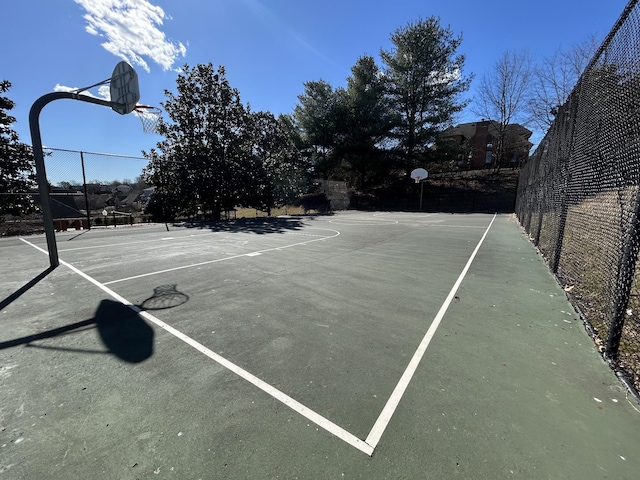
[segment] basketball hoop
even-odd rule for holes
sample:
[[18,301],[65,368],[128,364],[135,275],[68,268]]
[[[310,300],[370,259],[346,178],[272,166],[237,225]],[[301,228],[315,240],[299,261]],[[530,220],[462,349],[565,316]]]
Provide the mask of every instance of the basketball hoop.
[[410,176],[415,180],[415,184],[421,184],[420,193],[420,203],[419,210],[422,211],[423,197],[423,189],[424,185],[422,181],[428,178],[428,171],[423,168],[417,168],[412,171]]
[[143,131],[146,133],[156,134],[159,132],[157,130],[158,124],[161,118],[161,110],[156,107],[144,105],[137,105],[133,110],[133,114],[137,116],[140,120],[142,124]]
[[413,178],[414,179],[416,184],[420,183],[427,178],[428,178],[428,172],[423,168],[417,168],[411,172],[411,178]]

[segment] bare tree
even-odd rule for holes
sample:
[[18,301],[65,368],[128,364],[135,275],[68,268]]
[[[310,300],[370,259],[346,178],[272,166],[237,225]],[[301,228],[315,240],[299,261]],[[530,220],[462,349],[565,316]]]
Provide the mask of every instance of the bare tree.
[[558,107],[564,104],[587,65],[597,50],[600,43],[596,36],[591,36],[583,42],[567,49],[557,49],[551,57],[543,59],[533,72],[532,89],[531,99],[529,101],[530,119],[537,127],[544,131],[548,130],[554,120]]
[[504,156],[506,135],[509,125],[518,122],[526,123],[527,107],[528,96],[532,79],[532,64],[530,55],[524,52],[505,51],[490,70],[485,73],[481,80],[472,108],[475,114],[492,121],[496,122],[497,137],[494,143],[495,160],[494,171],[499,171]]

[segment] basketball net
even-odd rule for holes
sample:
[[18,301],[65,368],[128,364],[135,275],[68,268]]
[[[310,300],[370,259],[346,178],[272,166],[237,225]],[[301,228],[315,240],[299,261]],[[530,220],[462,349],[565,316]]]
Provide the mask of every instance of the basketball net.
[[161,118],[161,110],[157,107],[142,105],[137,105],[133,111],[133,114],[137,116],[140,120],[142,124],[143,131],[146,133],[157,134],[157,130],[158,124]]

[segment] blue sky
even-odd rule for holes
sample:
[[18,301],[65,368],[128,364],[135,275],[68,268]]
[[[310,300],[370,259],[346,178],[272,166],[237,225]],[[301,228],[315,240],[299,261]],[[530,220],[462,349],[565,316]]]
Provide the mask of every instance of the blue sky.
[[[344,86],[357,57],[368,53],[378,59],[379,50],[390,48],[390,34],[412,21],[434,15],[464,39],[459,51],[467,55],[465,73],[477,75],[468,94],[471,99],[481,76],[505,50],[528,50],[535,59],[551,55],[557,48],[567,48],[585,40],[592,33],[603,39],[625,8],[627,0],[457,0],[396,0],[392,1],[326,0],[7,0],[3,4],[3,36],[8,42],[0,52],[0,77],[13,83],[8,95],[17,105],[12,114],[18,119],[14,126],[23,142],[31,144],[27,113],[37,98],[56,89],[84,87],[108,78],[117,62],[125,58],[138,72],[142,104],[158,105],[165,99],[164,90],[174,90],[177,71],[182,66],[209,62],[226,67],[228,79],[254,111],[267,110],[275,114],[292,112],[305,81],[324,79],[335,87]],[[122,116],[105,107],[71,100],[57,100],[44,108],[40,120],[43,144],[55,148],[138,156],[161,139],[142,132],[139,119],[132,115]],[[471,112],[464,112],[458,121],[475,121]],[[97,87],[90,92],[99,97]]]

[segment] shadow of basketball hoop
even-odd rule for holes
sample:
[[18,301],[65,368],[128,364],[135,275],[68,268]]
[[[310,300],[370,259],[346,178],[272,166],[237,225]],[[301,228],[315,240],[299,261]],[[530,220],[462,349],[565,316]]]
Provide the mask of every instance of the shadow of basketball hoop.
[[97,325],[100,339],[110,352],[122,360],[131,363],[140,363],[153,355],[153,344],[154,332],[151,326],[144,321],[139,315],[130,308],[120,303],[109,300],[103,300],[98,307],[94,320]]
[[154,288],[154,291],[152,296],[146,299],[138,306],[144,310],[161,310],[176,307],[185,303],[189,300],[189,296],[181,292],[176,289],[177,285],[162,285]]
[[[0,343],[0,350],[21,346],[46,350],[64,351],[69,353],[90,354],[111,354],[128,363],[139,363],[151,357],[154,349],[154,332],[151,326],[135,311],[119,302],[104,299],[100,303],[93,318],[84,320],[63,326],[6,341]],[[95,345],[85,343],[86,339],[74,341],[70,338],[66,340],[65,344],[46,342],[51,339],[58,339],[74,334],[78,334],[94,328],[98,331],[100,341],[106,350],[95,349]]]

